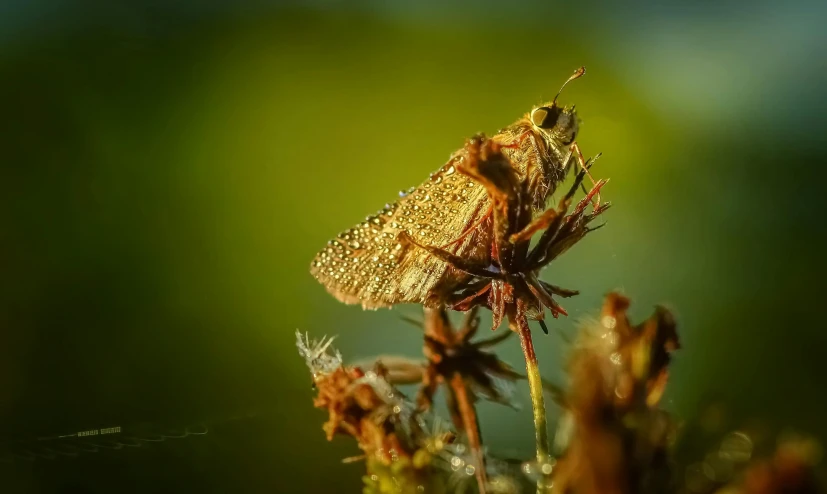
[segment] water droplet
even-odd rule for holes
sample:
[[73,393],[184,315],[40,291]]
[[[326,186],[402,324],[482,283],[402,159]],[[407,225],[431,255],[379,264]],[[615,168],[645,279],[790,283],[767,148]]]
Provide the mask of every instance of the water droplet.
[[719,450],[719,455],[733,462],[742,463],[747,461],[752,457],[753,443],[750,437],[742,432],[735,431],[726,436],[721,443]]
[[536,482],[552,473],[557,461],[551,457],[545,462],[539,463],[536,461],[531,461],[523,463],[521,467],[522,472],[532,481]]

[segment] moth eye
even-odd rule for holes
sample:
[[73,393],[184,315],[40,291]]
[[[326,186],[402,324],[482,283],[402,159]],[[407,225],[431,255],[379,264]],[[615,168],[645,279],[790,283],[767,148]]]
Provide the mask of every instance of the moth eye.
[[531,120],[534,125],[541,128],[552,129],[557,122],[560,112],[559,108],[555,107],[541,107],[534,110],[531,115]]

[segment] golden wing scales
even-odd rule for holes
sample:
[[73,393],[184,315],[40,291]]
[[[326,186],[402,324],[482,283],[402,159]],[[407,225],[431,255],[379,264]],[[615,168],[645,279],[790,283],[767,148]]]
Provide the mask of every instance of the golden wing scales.
[[485,189],[468,177],[458,172],[453,164],[457,158],[453,158],[426,181],[360,224],[341,233],[316,255],[311,266],[311,272],[335,298],[347,304],[360,304],[369,310],[401,303],[429,304],[431,291],[439,285],[468,278],[463,274],[421,249],[411,248],[399,241],[398,236],[403,231],[428,244],[442,246],[453,242],[465,233],[469,225],[481,225],[447,249],[466,258],[480,260],[489,256],[490,239],[480,237],[490,235],[480,222],[488,214],[489,200]]

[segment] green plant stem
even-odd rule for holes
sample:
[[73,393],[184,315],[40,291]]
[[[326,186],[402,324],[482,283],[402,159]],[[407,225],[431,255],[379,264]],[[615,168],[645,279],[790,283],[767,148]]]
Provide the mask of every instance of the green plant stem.
[[[524,316],[518,316],[516,321],[522,349],[526,363],[526,370],[532,404],[536,441],[536,449],[537,465],[540,470],[549,460],[549,442],[542,380],[529,326]],[[541,474],[537,482],[537,493],[546,493],[545,476]]]

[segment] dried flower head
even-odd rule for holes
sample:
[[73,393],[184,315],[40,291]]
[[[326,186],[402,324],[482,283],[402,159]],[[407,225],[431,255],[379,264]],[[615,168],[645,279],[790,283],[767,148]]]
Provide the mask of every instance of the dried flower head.
[[[389,383],[396,384],[420,384],[416,400],[419,410],[426,411],[431,409],[435,393],[440,386],[445,388],[448,406],[453,423],[458,431],[464,431],[470,447],[469,455],[477,457],[473,463],[461,460],[469,468],[462,470],[477,475],[481,491],[487,482],[485,474],[481,440],[475,405],[479,397],[517,408],[512,400],[513,382],[524,377],[488,350],[508,338],[512,333],[506,332],[491,338],[479,341],[472,341],[479,328],[478,307],[467,313],[460,327],[455,329],[449,319],[445,308],[425,309],[424,334],[424,353],[427,358],[425,363],[398,356],[382,356],[373,361],[386,369]],[[453,462],[459,461],[460,456],[454,455]]]
[[659,307],[653,316],[643,323],[633,326],[626,317],[629,300],[619,294],[609,294],[604,304],[599,327],[584,331],[580,343],[573,353],[569,367],[571,382],[563,403],[568,415],[560,443],[564,450],[563,454],[549,470],[553,479],[553,491],[583,494],[612,493],[660,493],[667,489],[672,479],[667,453],[675,425],[666,413],[656,408],[666,382],[667,368],[672,351],[679,347],[674,320],[668,311]]
[[367,372],[355,367],[342,366],[342,355],[330,347],[333,338],[323,338],[319,342],[297,332],[297,347],[300,354],[305,360],[312,374],[318,393],[313,405],[329,410],[329,421],[323,426],[329,440],[339,432],[355,437],[363,452],[390,460],[395,455],[408,453],[409,448],[404,448],[399,437],[400,424],[398,418],[403,410],[403,396],[384,380],[381,367]]
[[[554,300],[553,295],[564,297],[575,295],[576,291],[563,289],[540,280],[538,276],[541,270],[596,228],[589,227],[590,223],[609,208],[610,204],[596,205],[591,213],[586,213],[586,208],[599,193],[606,181],[598,181],[582,200],[569,212],[574,195],[582,183],[595,159],[590,160],[577,175],[570,189],[559,202],[558,207],[548,209],[535,218],[531,205],[530,185],[515,172],[500,143],[478,136],[467,142],[468,158],[457,165],[463,172],[485,187],[492,205],[492,223],[493,240],[488,248],[491,253],[490,259],[472,260],[458,256],[442,247],[425,242],[405,232],[399,233],[403,244],[414,245],[471,277],[467,282],[455,284],[442,294],[442,301],[453,309],[464,311],[478,305],[487,307],[493,312],[493,329],[497,328],[506,316],[511,323],[525,322],[526,318],[543,321],[545,307],[556,317],[567,312]],[[531,246],[532,237],[539,232],[543,232],[535,246]]]
[[332,354],[327,352],[335,337],[323,337],[321,341],[311,340],[308,334],[303,335],[297,330],[296,333],[296,343],[299,354],[304,358],[309,369],[314,379],[332,373],[342,366],[343,358],[338,350],[333,350]]
[[[371,363],[371,370],[363,371],[361,367],[341,365],[341,355],[329,346],[332,339],[312,340],[307,336],[297,335],[297,346],[314,376],[314,383],[318,393],[314,401],[315,406],[328,411],[329,418],[324,428],[329,440],[338,434],[348,435],[355,438],[367,462],[369,474],[364,477],[366,493],[392,493],[422,492],[419,487],[427,487],[426,492],[461,492],[471,487],[468,481],[476,477],[481,480],[480,491],[489,492],[517,492],[508,488],[516,483],[502,466],[503,462],[485,456],[479,445],[462,443],[444,421],[429,410],[419,409],[396,388],[392,379],[393,373],[382,360]],[[484,471],[490,471],[493,476],[491,483],[486,479]],[[399,360],[386,359],[399,366]],[[402,366],[405,373],[410,370]]]

